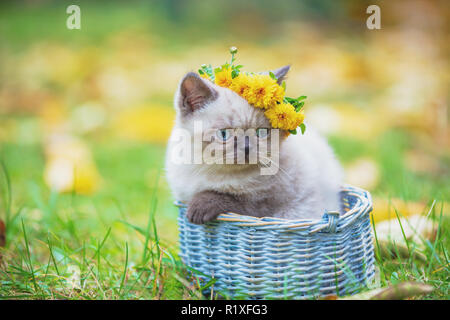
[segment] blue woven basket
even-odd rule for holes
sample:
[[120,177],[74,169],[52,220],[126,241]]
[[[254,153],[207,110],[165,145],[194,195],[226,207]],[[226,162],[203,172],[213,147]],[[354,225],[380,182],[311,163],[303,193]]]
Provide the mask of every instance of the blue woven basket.
[[373,281],[375,271],[374,264],[373,237],[369,214],[373,208],[369,192],[355,187],[345,186],[341,193],[344,214],[325,213],[321,220],[290,220],[274,218],[259,218],[230,213],[220,215],[216,220],[203,225],[191,224],[186,217],[186,206],[179,202],[175,204],[179,207],[180,255],[183,261],[199,280],[201,285],[207,285],[204,294],[216,293],[222,297],[252,299],[307,299],[333,295],[347,295],[356,293]]

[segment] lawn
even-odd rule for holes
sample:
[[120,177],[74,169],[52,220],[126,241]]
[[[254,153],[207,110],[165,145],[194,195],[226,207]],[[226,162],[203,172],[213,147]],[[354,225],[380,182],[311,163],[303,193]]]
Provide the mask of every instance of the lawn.
[[[7,230],[7,247],[2,251],[4,264],[0,271],[0,294],[1,298],[59,299],[198,299],[200,290],[192,288],[185,279],[186,273],[177,256],[177,213],[165,183],[163,170],[164,147],[140,143],[97,143],[92,149],[103,179],[104,188],[95,195],[59,194],[49,192],[42,179],[44,160],[42,152],[38,145],[3,144],[2,151],[4,168],[2,186],[11,185],[2,195],[2,203],[5,207]],[[425,240],[425,260],[412,257],[389,259],[384,255],[377,255],[377,265],[380,269],[381,281],[385,285],[414,280],[433,285],[437,289],[425,298],[448,299],[448,237],[449,217],[442,215],[442,202],[435,202],[430,215],[439,224],[438,235],[434,241]],[[386,172],[392,185],[400,185],[405,182],[404,172]],[[345,150],[346,146],[343,141],[333,140],[337,150]],[[421,188],[428,191],[438,186],[431,184]],[[419,245],[409,241],[411,249]],[[422,190],[411,190],[412,195]]]

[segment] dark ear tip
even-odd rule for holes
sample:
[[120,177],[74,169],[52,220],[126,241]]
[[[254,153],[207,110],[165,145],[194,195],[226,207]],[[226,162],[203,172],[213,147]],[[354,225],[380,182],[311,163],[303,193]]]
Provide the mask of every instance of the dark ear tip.
[[281,84],[285,79],[287,74],[290,69],[290,64],[287,65],[279,68],[274,71],[275,76],[278,78],[278,84]]
[[284,66],[279,69],[280,72],[285,72],[285,73],[289,71],[291,67],[291,64],[287,64],[289,65]]

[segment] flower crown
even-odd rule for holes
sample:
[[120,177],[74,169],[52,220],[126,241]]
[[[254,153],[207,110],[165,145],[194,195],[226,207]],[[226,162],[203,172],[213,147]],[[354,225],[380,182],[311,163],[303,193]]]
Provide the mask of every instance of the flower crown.
[[211,65],[203,64],[198,71],[201,77],[205,78],[222,87],[228,88],[237,93],[255,107],[265,109],[264,114],[269,120],[272,127],[288,131],[293,134],[297,133],[298,126],[303,134],[305,130],[303,107],[306,96],[301,96],[297,98],[286,97],[285,94],[286,85],[284,80],[280,86],[277,78],[272,71],[267,74],[261,74],[245,72],[241,72],[242,65],[233,65],[237,51],[236,47],[230,47],[231,61],[213,69]]

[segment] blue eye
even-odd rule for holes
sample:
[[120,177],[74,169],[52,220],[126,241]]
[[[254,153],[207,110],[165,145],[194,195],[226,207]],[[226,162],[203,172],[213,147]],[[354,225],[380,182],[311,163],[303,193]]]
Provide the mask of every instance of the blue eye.
[[222,141],[227,141],[231,136],[231,134],[230,129],[221,129],[217,130],[217,137]]
[[256,131],[256,135],[260,138],[266,138],[269,134],[269,130],[266,128],[258,128]]

